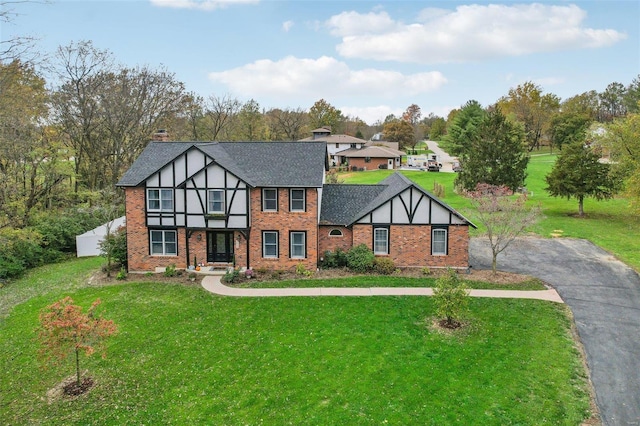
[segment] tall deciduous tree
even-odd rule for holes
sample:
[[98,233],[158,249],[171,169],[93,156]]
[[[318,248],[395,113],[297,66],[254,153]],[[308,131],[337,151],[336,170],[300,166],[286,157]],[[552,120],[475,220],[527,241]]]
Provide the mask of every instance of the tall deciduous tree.
[[37,74],[32,66],[17,60],[7,64],[0,63],[0,227],[10,224],[17,227],[26,225],[33,209],[38,205],[48,207],[54,191],[72,172],[65,166],[62,147],[57,141],[57,135],[52,129],[42,124],[48,115],[48,93],[45,88],[44,79]]
[[508,120],[502,113],[499,107],[495,107],[485,116],[474,131],[469,137],[469,145],[460,156],[460,160],[463,170],[458,174],[455,183],[468,190],[472,190],[480,183],[485,183],[497,186],[504,185],[514,191],[523,186],[526,175],[526,170],[529,158],[524,143],[525,137],[521,125]]
[[569,144],[575,141],[584,141],[587,130],[591,122],[591,118],[587,115],[582,113],[569,110],[557,113],[553,118],[551,122],[550,135],[551,135],[550,142],[551,148],[556,147],[561,149],[563,145]]
[[420,107],[416,104],[411,104],[405,111],[402,115],[402,120],[408,122],[411,126],[413,130],[414,134],[414,138],[410,142],[408,146],[414,149],[418,141],[422,136],[420,133],[419,124],[422,114]]
[[330,104],[325,99],[320,99],[313,104],[308,113],[309,120],[309,124],[312,129],[328,126],[332,129],[332,132],[337,133],[344,118],[341,111]]
[[79,387],[81,383],[80,356],[82,352],[89,357],[98,350],[105,356],[105,339],[117,333],[117,325],[112,321],[103,318],[96,312],[101,300],[95,300],[85,315],[81,306],[74,305],[71,297],[66,297],[47,307],[40,315],[40,326],[38,330],[38,337],[41,345],[40,354],[45,362],[60,362],[66,359],[72,353],[75,361],[76,383]]
[[400,149],[404,149],[409,146],[410,147],[412,143],[415,145],[414,131],[410,124],[403,120],[395,120],[384,125],[383,130],[383,136],[385,141],[398,142]]
[[632,113],[623,118],[618,119],[606,126],[603,136],[604,144],[610,149],[611,157],[614,161],[613,166],[618,174],[624,179],[625,183],[624,187],[626,195],[630,198],[632,206],[636,211],[640,211],[640,113]]
[[242,106],[241,101],[226,94],[222,96],[211,95],[208,99],[205,112],[206,121],[209,132],[209,139],[215,141],[228,139],[228,133]]
[[603,121],[610,121],[618,117],[623,117],[626,113],[626,107],[625,103],[626,89],[622,83],[614,82],[609,84],[603,92],[599,96],[600,100],[601,114]]
[[292,141],[301,139],[309,135],[304,133],[306,129],[308,120],[308,116],[301,108],[293,109],[287,109],[283,110],[275,108],[268,111],[266,115],[270,137],[269,140],[287,140]]
[[265,128],[264,121],[264,117],[260,110],[260,106],[258,102],[252,99],[242,105],[238,114],[237,127],[237,132],[240,140],[253,141],[264,140]]
[[583,141],[576,141],[565,146],[558,158],[551,172],[546,176],[547,190],[551,196],[558,197],[575,198],[578,202],[578,211],[580,216],[584,216],[584,199],[590,197],[600,200],[612,198],[620,186],[611,174],[609,164],[600,162],[600,156],[590,147],[585,145]]
[[541,212],[540,206],[527,206],[526,201],[526,194],[514,196],[512,191],[507,186],[499,186],[480,184],[473,190],[468,193],[474,211],[470,212],[479,223],[483,224],[486,230],[486,235],[492,251],[492,270],[495,275],[497,268],[497,257],[502,252],[519,236],[523,234],[529,227],[536,223]]
[[552,94],[543,94],[541,87],[531,82],[525,82],[525,83],[509,90],[508,96],[499,100],[498,104],[506,115],[513,115],[513,117],[524,125],[525,137],[529,150],[539,149],[544,139],[546,138],[552,116],[559,108],[560,102],[560,98]]
[[627,86],[625,95],[624,96],[624,104],[627,112],[632,113],[636,113],[640,112],[640,74],[633,79],[631,83]]

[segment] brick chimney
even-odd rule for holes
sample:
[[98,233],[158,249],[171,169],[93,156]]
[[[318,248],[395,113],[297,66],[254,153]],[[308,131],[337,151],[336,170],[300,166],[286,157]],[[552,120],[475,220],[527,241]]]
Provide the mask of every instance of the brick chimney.
[[152,137],[152,141],[167,142],[169,141],[169,135],[165,129],[160,129],[155,132]]

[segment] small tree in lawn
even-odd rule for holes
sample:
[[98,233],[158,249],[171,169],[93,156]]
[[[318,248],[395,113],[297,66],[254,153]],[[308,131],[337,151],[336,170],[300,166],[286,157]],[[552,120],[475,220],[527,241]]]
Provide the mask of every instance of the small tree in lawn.
[[86,314],[82,312],[83,308],[73,304],[73,300],[68,296],[48,306],[40,315],[40,326],[38,330],[38,338],[41,345],[40,354],[45,363],[58,364],[67,358],[70,354],[74,355],[76,372],[75,389],[82,389],[80,370],[80,354],[84,353],[87,357],[96,352],[101,352],[104,358],[106,354],[105,339],[117,333],[117,326],[113,321],[101,318],[97,312],[97,308],[101,302],[98,298],[91,306]]
[[505,250],[517,237],[525,232],[527,228],[536,223],[542,211],[539,206],[526,206],[526,193],[513,196],[513,192],[506,186],[495,186],[487,184],[477,184],[475,191],[468,192],[472,205],[475,209],[473,214],[486,229],[486,234],[492,250],[492,272],[496,274],[498,254]]
[[552,197],[559,197],[574,198],[578,200],[579,217],[584,215],[584,198],[592,197],[598,200],[609,199],[613,197],[620,186],[619,182],[610,172],[610,166],[599,161],[600,157],[592,148],[584,145],[584,141],[579,140],[563,147],[562,152],[559,156],[551,172],[546,176],[547,190]]
[[436,308],[436,316],[444,318],[442,325],[448,328],[456,328],[461,325],[460,320],[463,313],[468,303],[469,294],[465,285],[458,275],[454,270],[449,270],[446,275],[441,277],[436,280],[436,285],[433,291],[433,297]]

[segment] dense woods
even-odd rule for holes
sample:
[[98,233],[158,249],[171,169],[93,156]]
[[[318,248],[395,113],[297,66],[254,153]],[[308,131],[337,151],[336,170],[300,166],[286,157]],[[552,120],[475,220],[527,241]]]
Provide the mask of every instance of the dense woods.
[[[615,168],[629,195],[638,197],[639,189],[637,144],[640,91],[640,76],[627,83],[613,82],[601,92],[593,90],[563,100],[532,82],[524,82],[496,100],[495,105],[483,106],[472,100],[444,117],[423,113],[417,103],[408,106],[404,113],[371,123],[344,114],[322,97],[312,105],[287,108],[260,105],[254,98],[244,102],[228,93],[200,94],[189,92],[170,70],[145,66],[129,67],[118,64],[111,52],[99,48],[90,41],[79,41],[60,47],[46,58],[29,48],[28,38],[3,41],[0,58],[0,245],[0,279],[12,277],[33,266],[58,259],[74,251],[76,235],[122,213],[120,195],[113,195],[114,185],[158,129],[166,129],[171,140],[198,141],[298,140],[309,136],[312,129],[329,125],[334,134],[342,133],[367,139],[380,132],[388,140],[398,141],[403,149],[413,150],[419,140],[430,138],[440,140],[445,147],[471,165],[481,151],[491,156],[492,129],[508,129],[508,144],[520,146],[525,154],[547,146],[557,150],[571,143],[595,144],[618,160]],[[518,176],[503,184],[519,186],[524,178],[523,167],[519,167]],[[524,158],[517,152],[515,157],[526,167]],[[465,181],[464,186],[473,187],[474,183]]]

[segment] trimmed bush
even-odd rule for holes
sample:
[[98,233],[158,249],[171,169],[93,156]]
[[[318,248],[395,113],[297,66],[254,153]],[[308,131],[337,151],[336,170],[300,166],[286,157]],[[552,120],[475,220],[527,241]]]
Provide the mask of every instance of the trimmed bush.
[[352,248],[348,251],[346,256],[347,260],[347,267],[351,270],[358,273],[363,273],[371,271],[373,269],[375,258],[373,251],[363,244],[361,244]]
[[390,275],[394,273],[396,269],[395,264],[391,258],[385,257],[379,257],[375,258],[374,265],[374,271],[379,274],[384,275]]
[[337,248],[335,252],[325,251],[322,262],[320,266],[324,268],[341,268],[347,266],[347,257],[345,252],[341,248]]

